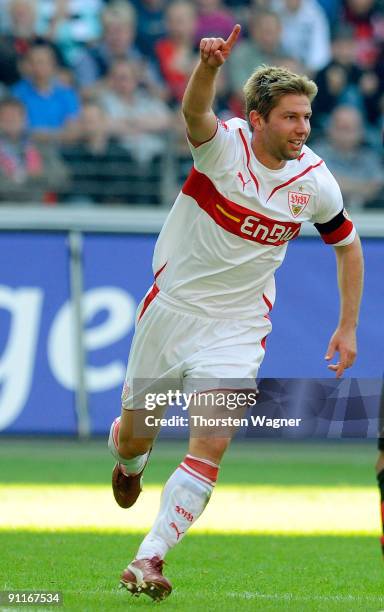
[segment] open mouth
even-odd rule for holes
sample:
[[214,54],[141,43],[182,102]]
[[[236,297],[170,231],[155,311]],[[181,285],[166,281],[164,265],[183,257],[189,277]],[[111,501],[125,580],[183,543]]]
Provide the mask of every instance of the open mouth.
[[296,149],[300,149],[303,145],[304,144],[302,140],[292,140],[288,142],[292,147]]

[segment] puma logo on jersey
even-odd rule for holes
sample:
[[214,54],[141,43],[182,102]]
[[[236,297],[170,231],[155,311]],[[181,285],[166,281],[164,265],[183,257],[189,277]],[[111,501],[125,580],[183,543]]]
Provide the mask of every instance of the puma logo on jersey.
[[245,186],[250,182],[251,182],[251,179],[249,179],[246,181],[245,181],[243,176],[241,172],[239,171],[237,174],[237,176],[240,180],[242,184],[242,189],[244,193]]
[[170,525],[173,529],[175,529],[177,536],[177,540],[179,540],[180,536],[186,532],[180,531],[179,532],[177,525],[173,522],[171,522]]

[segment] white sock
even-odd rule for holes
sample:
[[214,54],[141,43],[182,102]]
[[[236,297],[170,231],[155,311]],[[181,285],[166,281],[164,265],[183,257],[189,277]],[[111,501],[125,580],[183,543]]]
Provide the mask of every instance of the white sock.
[[135,475],[142,471],[145,466],[148,459],[149,451],[142,455],[139,455],[130,459],[123,458],[118,451],[118,436],[121,416],[114,420],[111,426],[108,442],[108,448],[113,456],[123,468],[124,475]]
[[186,532],[202,513],[209,500],[217,478],[219,466],[207,460],[187,455],[166,483],[162,492],[159,512],[151,530],[144,539],[136,555],[136,559],[151,558],[155,556],[163,559],[168,550],[180,541],[184,536]]

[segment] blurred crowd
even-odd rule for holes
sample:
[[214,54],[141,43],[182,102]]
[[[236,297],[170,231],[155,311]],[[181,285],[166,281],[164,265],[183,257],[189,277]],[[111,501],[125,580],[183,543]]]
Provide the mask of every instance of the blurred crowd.
[[384,181],[382,136],[384,124],[384,0],[81,0],[0,0],[0,203],[60,205],[170,205],[192,164],[181,117],[180,104],[187,81],[198,58],[198,45],[201,38],[207,36],[227,37],[237,21],[242,25],[241,38],[219,76],[215,111],[221,119],[243,115],[242,86],[253,70],[262,63],[286,66],[297,72],[305,73],[317,82],[320,91],[313,105],[312,133],[309,143],[325,161],[338,180],[348,209],[384,208]]

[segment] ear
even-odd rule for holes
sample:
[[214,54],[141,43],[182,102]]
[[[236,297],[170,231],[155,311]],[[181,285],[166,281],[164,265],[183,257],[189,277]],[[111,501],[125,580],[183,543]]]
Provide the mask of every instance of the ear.
[[256,110],[252,110],[249,114],[249,118],[250,124],[251,124],[254,131],[261,131],[263,127],[263,122],[264,122],[263,118]]

